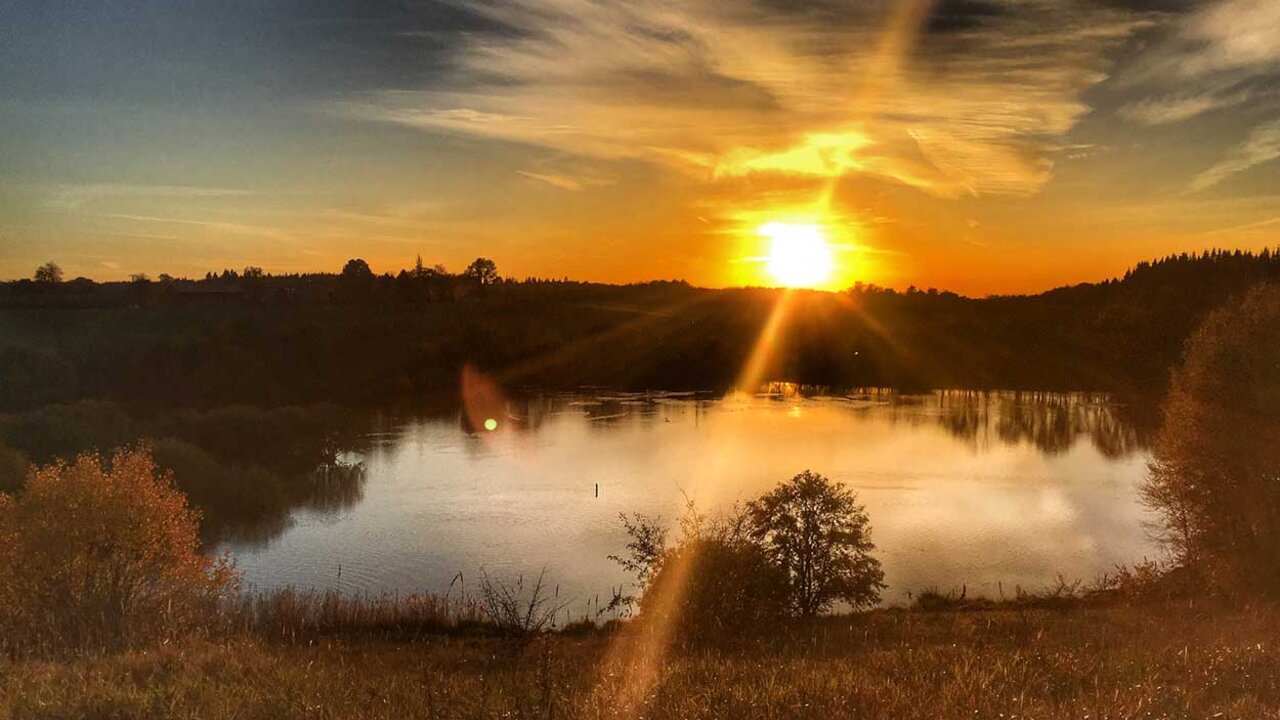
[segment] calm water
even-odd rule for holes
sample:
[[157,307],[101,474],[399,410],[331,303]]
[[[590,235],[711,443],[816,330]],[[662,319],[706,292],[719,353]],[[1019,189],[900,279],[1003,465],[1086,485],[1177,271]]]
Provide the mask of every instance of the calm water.
[[369,432],[367,445],[344,459],[365,464],[364,485],[344,501],[296,511],[288,528],[267,543],[228,543],[249,583],[261,588],[289,585],[348,591],[444,591],[460,571],[470,583],[481,567],[497,577],[539,572],[581,604],[630,579],[605,557],[625,544],[617,514],[639,512],[675,519],[687,494],[705,509],[752,497],[807,468],[854,487],[869,512],[892,603],[923,587],[960,588],[994,595],[1017,585],[1036,589],[1062,576],[1089,580],[1118,564],[1156,556],[1143,530],[1144,512],[1135,498],[1149,454],[1102,396],[1047,394],[941,393],[919,396],[880,394],[802,398],[786,392],[769,396],[710,399],[676,395],[548,396],[510,402],[495,431],[470,432],[457,417],[388,421]]

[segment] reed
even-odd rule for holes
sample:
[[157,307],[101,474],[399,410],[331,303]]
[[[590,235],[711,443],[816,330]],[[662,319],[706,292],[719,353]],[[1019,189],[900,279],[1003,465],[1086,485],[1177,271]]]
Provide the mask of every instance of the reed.
[[223,612],[222,629],[225,636],[250,635],[269,640],[307,640],[330,635],[359,635],[395,638],[410,638],[467,631],[480,633],[493,624],[481,604],[469,598],[425,593],[344,594],[337,591],[302,590],[288,587],[267,592],[245,593],[233,600]]

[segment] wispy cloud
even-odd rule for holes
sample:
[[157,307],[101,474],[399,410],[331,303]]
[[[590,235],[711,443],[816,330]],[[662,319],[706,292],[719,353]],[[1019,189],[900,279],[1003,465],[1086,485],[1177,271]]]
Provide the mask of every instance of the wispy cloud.
[[590,187],[603,187],[613,184],[612,181],[595,177],[573,176],[565,174],[548,172],[535,172],[518,169],[517,174],[562,190],[574,192],[579,192]]
[[1118,80],[1119,85],[1136,90],[1138,97],[1121,108],[1121,114],[1132,120],[1151,125],[1179,122],[1208,112],[1262,101],[1273,102],[1277,95],[1277,75],[1280,71],[1280,4],[1274,0],[1219,0],[1203,4],[1195,11],[1180,19],[1166,37],[1141,54]]
[[130,198],[207,198],[249,196],[249,191],[228,188],[202,187],[175,185],[154,185],[119,183],[91,183],[89,184],[64,184],[56,186],[51,190],[46,205],[52,207],[63,209],[78,209],[96,200]]
[[1187,192],[1197,192],[1213,186],[1230,176],[1244,171],[1261,164],[1280,158],[1280,119],[1256,127],[1243,143],[1231,149],[1226,157],[1194,178],[1189,187]]
[[[1105,78],[1105,51],[1146,22],[1145,16],[1106,5],[1068,0],[940,2],[931,17],[927,0],[892,4],[815,2],[787,5],[750,0],[669,0],[640,4],[619,0],[481,0],[467,5],[511,32],[474,35],[461,50],[448,89],[384,90],[348,98],[338,108],[351,115],[428,129],[524,143],[597,160],[643,159],[726,182],[755,174],[827,178],[860,173],[903,183],[940,196],[1035,193],[1048,179],[1064,137],[1088,110],[1081,93]],[[926,43],[911,43],[917,32],[931,33]]]
[[100,213],[101,217],[144,223],[153,223],[197,227],[232,234],[256,237],[278,241],[297,241],[294,233],[281,228],[199,218],[184,218],[116,213]]

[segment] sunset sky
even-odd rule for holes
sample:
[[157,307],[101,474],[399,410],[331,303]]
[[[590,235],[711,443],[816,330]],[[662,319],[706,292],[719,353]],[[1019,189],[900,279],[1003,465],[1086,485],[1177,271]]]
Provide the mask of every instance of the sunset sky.
[[137,272],[201,276],[208,270],[259,264],[270,272],[337,271],[348,257],[364,257],[378,273],[412,265],[416,254],[457,271],[478,254],[494,258],[501,273],[621,282],[678,277],[706,286],[765,284],[769,223],[819,226],[833,249],[835,271],[825,285],[935,286],[974,295],[1031,291],[1114,276],[1138,260],[1206,247],[1257,248],[1280,243],[1280,3],[1276,0],[985,0],[840,2],[835,0],[403,0],[395,2],[220,0],[115,1],[0,0],[0,278],[28,277],[39,263],[54,259],[71,276],[118,279]]

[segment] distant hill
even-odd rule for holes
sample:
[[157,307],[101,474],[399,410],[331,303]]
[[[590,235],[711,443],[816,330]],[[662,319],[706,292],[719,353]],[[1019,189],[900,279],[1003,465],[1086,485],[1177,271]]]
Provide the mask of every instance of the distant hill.
[[[233,403],[270,405],[328,400],[352,404],[410,404],[455,393],[461,368],[470,363],[508,387],[574,388],[587,385],[634,389],[726,389],[733,385],[783,290],[755,288],[708,290],[673,281],[620,286],[549,280],[504,281],[493,275],[453,275],[420,267],[377,277],[355,260],[340,274],[272,276],[253,270],[209,276],[198,281],[165,278],[121,283],[19,281],[0,284],[0,410],[18,410],[89,397],[135,404],[208,406]],[[1037,295],[973,299],[935,290],[902,292],[862,285],[841,293],[795,291],[765,376],[814,385],[1101,390],[1143,400],[1158,397],[1186,338],[1203,313],[1258,282],[1280,279],[1280,254],[1213,251],[1141,263],[1120,279],[1056,289]]]

